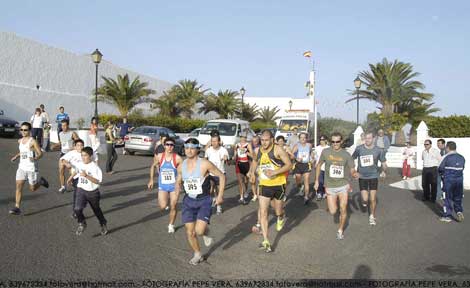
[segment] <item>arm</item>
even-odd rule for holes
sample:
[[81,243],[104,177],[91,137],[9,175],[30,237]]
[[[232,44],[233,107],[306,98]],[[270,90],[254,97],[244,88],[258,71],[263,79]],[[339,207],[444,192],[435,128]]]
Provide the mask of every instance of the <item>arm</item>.
[[214,164],[207,160],[203,160],[203,164],[206,168],[206,171],[217,177],[219,177],[220,185],[218,186],[219,188],[218,195],[216,200],[216,204],[219,205],[223,203],[223,196],[225,187],[225,183],[226,181],[225,176]]
[[382,165],[383,172],[386,173],[387,168],[388,168],[385,155],[384,151],[381,151],[380,155],[379,153],[379,159]]
[[181,190],[182,180],[182,165],[178,165],[177,172],[177,176],[175,186],[175,190],[174,192],[178,198]]
[[75,132],[72,133],[72,138],[73,140],[77,140],[80,139],[77,133]]
[[254,153],[254,152],[251,145],[246,146],[248,147],[248,156],[252,158],[253,160],[255,156]]
[[258,166],[258,162],[256,158],[257,158],[256,151],[255,153],[254,151],[253,156],[248,174],[251,183],[255,183],[256,179],[256,178],[255,174]]
[[149,190],[153,189],[154,183],[155,168],[159,165],[158,164],[160,161],[161,154],[157,154],[159,155],[154,155],[154,157],[152,165],[150,167],[150,178],[147,186]]
[[292,167],[292,164],[287,153],[281,148],[275,144],[274,149],[274,154],[284,162],[284,167],[283,165],[280,169],[274,170],[267,170],[265,174],[267,175],[265,176],[271,177],[282,174],[289,171]]
[[32,143],[32,147],[34,150],[36,154],[36,155],[33,160],[39,160],[43,155],[43,154],[40,147],[39,146],[38,142],[35,140],[33,140]]
[[72,184],[73,180],[73,179],[78,173],[79,172],[74,172],[76,173],[71,174],[69,178],[67,180],[67,184],[70,185]]
[[89,175],[84,171],[81,171],[80,174],[80,176],[85,178],[91,182],[95,184],[100,184],[101,181],[100,180]]
[[446,162],[446,157],[444,157],[441,162],[438,168],[438,172],[442,177],[443,175],[445,170]]
[[320,158],[317,164],[315,171],[315,177],[314,190],[318,190],[319,186],[319,179],[321,171],[321,167],[324,162],[324,161],[320,156]]

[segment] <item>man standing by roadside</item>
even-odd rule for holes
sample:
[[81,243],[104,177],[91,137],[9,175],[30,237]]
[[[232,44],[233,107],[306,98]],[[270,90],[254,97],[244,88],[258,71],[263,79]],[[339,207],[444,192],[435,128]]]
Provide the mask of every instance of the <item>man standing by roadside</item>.
[[49,114],[45,111],[45,107],[44,104],[40,104],[40,108],[42,112],[41,115],[43,118],[44,119],[43,136],[44,141],[43,142],[43,147],[40,148],[43,148],[46,152],[50,151],[50,141],[49,132],[51,128],[50,123],[50,119]]
[[[384,154],[385,156],[390,146],[390,141],[387,135],[384,134],[384,130],[383,129],[379,129],[377,133],[378,134],[376,138],[375,139],[375,146],[376,146],[384,151]],[[380,174],[380,177],[384,177],[386,176],[384,171],[383,170]]]
[[68,114],[64,112],[64,108],[62,105],[59,109],[59,114],[56,115],[57,130],[58,136],[62,130],[62,124],[61,126],[62,120],[65,120],[70,121]]
[[[119,123],[117,126],[118,131],[119,129],[119,137],[122,141],[126,135],[132,131],[134,127],[127,122],[127,117],[125,117],[122,119],[122,123]],[[125,149],[123,149],[123,153],[125,156],[126,152]]]
[[369,225],[376,225],[376,197],[378,186],[379,170],[378,163],[380,160],[384,173],[387,167],[384,151],[373,144],[374,136],[372,132],[367,132],[365,135],[365,139],[364,143],[356,148],[352,156],[353,159],[358,159],[359,185],[362,197],[362,205],[366,208],[369,204],[370,200],[370,206]]
[[443,188],[444,203],[443,212],[443,217],[439,218],[443,222],[451,222],[452,210],[455,210],[456,214],[456,220],[461,223],[464,219],[462,204],[463,192],[463,171],[465,167],[465,158],[456,152],[456,143],[452,141],[449,141],[446,146],[447,155],[443,159],[439,167],[439,173],[443,178],[444,187]]
[[[437,145],[440,152],[441,157],[444,157],[446,153],[446,141],[442,138],[441,138],[437,140]],[[442,192],[443,194],[441,177],[442,176],[438,175],[437,180],[437,189],[436,200],[441,200],[442,198]]]
[[292,130],[292,134],[288,137],[287,142],[287,144],[292,151],[295,144],[296,145],[299,141],[298,128],[296,127],[295,126]]
[[422,153],[423,166],[422,175],[423,201],[430,201],[434,203],[436,201],[437,187],[437,168],[441,160],[441,156],[439,150],[435,148],[432,148],[432,141],[428,139],[424,143],[425,149]]

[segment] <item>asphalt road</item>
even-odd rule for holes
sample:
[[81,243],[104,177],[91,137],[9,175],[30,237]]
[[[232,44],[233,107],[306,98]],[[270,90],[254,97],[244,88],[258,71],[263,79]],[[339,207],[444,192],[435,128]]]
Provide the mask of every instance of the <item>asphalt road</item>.
[[[359,193],[353,192],[350,197],[348,225],[343,242],[335,239],[337,224],[325,209],[325,202],[314,202],[307,206],[302,206],[302,197],[291,196],[286,204],[287,222],[281,233],[274,230],[274,219],[271,215],[270,237],[274,249],[273,253],[267,254],[256,248],[262,237],[251,233],[251,226],[256,222],[257,202],[242,207],[237,203],[238,195],[233,167],[228,167],[228,180],[223,215],[213,215],[209,231],[215,239],[214,246],[202,249],[208,256],[207,261],[195,267],[187,264],[192,255],[187,243],[184,229],[181,225],[181,213],[177,219],[178,229],[174,235],[167,234],[168,213],[158,210],[155,191],[147,191],[146,186],[151,157],[119,155],[114,175],[105,177],[101,190],[103,194],[101,205],[108,221],[109,235],[99,236],[99,226],[89,207],[85,210],[89,226],[82,237],[75,236],[76,222],[70,217],[72,193],[58,194],[57,152],[47,153],[40,161],[40,173],[50,181],[51,189],[42,188],[33,194],[25,189],[21,216],[10,216],[8,211],[14,203],[15,172],[18,166],[8,161],[17,148],[16,140],[0,138],[0,226],[1,260],[0,279],[52,278],[57,279],[167,279],[188,278],[192,279],[327,278],[470,278],[470,244],[470,217],[463,223],[441,223],[432,205],[421,202],[418,192],[395,189],[385,184],[399,180],[398,171],[390,171],[390,177],[380,182],[377,227],[369,227],[367,214],[359,209]],[[464,207],[469,203],[464,199]]]

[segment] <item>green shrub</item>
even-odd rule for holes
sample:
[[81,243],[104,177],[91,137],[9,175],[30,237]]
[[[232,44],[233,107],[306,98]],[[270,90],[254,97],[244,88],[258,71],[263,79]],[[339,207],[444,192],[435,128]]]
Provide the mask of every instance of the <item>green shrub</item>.
[[[349,138],[356,128],[356,123],[354,122],[344,120],[330,117],[320,118],[318,121],[318,126],[319,132],[318,139],[321,135],[325,135],[329,138],[333,132],[338,132],[342,134],[345,140]],[[314,128],[311,129],[313,130],[308,132],[313,133]]]
[[[200,128],[204,125],[206,121],[197,119],[178,118],[174,118],[162,116],[144,116],[138,113],[134,114],[130,114],[127,121],[136,127],[141,126],[159,126],[168,128],[178,133],[187,133],[196,128]],[[101,114],[99,117],[99,123],[104,126],[110,119],[114,123],[119,123],[122,118],[116,115],[106,114]]]
[[274,128],[277,127],[276,123],[274,122],[268,123],[258,120],[256,120],[250,123],[250,125],[251,129],[257,133],[264,129],[270,128]]
[[430,117],[425,121],[429,129],[429,135],[436,138],[441,137],[470,137],[470,117],[461,115],[462,116],[452,115],[454,116],[442,117]]

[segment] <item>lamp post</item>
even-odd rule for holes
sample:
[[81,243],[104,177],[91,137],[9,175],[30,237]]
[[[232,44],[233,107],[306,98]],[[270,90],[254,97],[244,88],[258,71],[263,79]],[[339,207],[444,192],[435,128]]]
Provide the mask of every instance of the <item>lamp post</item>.
[[292,110],[292,106],[293,104],[292,100],[289,100],[288,105],[289,103],[289,110]]
[[358,75],[354,81],[354,85],[356,89],[357,103],[357,125],[359,125],[359,90],[361,86],[362,83],[359,77]]
[[97,104],[98,88],[98,66],[101,61],[103,55],[101,53],[97,48],[91,55],[92,57],[92,59],[96,66],[95,83],[95,112],[94,114],[95,118],[98,118],[98,108]]
[[241,100],[242,100],[241,104],[242,102],[241,107],[241,117],[243,121],[244,117],[244,96],[246,91],[244,87],[243,86],[240,90]]

